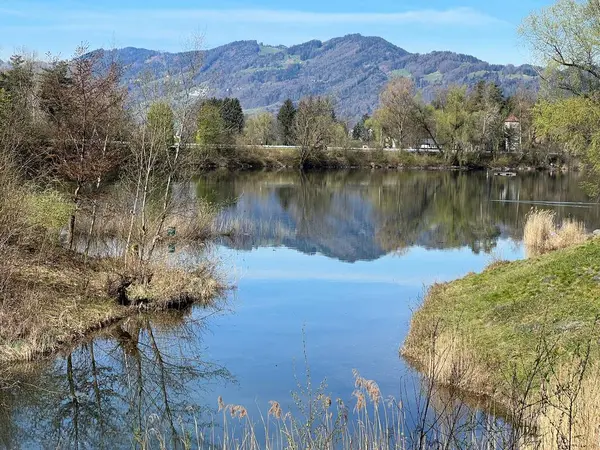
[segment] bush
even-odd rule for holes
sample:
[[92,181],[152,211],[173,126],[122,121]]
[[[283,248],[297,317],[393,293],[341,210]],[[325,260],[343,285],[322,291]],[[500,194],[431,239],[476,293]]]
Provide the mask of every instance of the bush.
[[24,197],[25,206],[25,210],[27,214],[27,222],[34,227],[40,227],[53,234],[58,232],[68,224],[69,219],[75,208],[73,203],[67,199],[61,194],[52,190],[29,193]]

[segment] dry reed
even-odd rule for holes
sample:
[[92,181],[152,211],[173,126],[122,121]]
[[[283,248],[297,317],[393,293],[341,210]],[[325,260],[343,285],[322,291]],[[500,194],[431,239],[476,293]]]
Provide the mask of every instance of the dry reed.
[[600,449],[600,367],[596,364],[582,380],[574,379],[578,376],[564,367],[559,370],[559,374],[545,388],[544,395],[545,399],[543,412],[539,417],[538,424],[541,448],[546,449],[580,449]]
[[587,240],[587,236],[584,225],[580,222],[573,220],[565,219],[560,226],[557,223],[555,211],[543,210],[539,210],[534,208],[528,213],[524,230],[524,242],[528,257],[533,257],[556,250],[566,248],[583,243]]

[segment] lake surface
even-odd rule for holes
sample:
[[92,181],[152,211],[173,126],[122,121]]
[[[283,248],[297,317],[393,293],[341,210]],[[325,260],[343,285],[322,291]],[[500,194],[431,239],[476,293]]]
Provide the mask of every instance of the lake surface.
[[[296,409],[291,393],[306,383],[307,367],[314,386],[326,380],[325,392],[352,405],[353,368],[366,378],[376,380],[384,395],[402,399],[408,416],[417,416],[420,376],[398,355],[413,313],[431,283],[451,280],[484,268],[496,259],[512,260],[524,257],[521,236],[526,215],[533,205],[556,211],[558,216],[583,220],[589,230],[600,228],[600,208],[587,199],[576,175],[527,174],[508,179],[482,173],[357,171],[316,173],[213,173],[199,177],[193,185],[180,187],[224,207],[218,221],[239,231],[234,236],[220,240],[203,255],[218,259],[222,272],[235,286],[217,312],[199,308],[183,313],[167,313],[127,321],[85,342],[71,352],[41,363],[0,368],[6,387],[0,390],[0,448],[130,448],[147,441],[158,447],[165,436],[190,436],[194,448],[196,429],[219,417],[216,398],[221,395],[226,403],[243,404],[258,424],[268,409],[270,400],[278,400],[287,411]],[[197,254],[178,256],[192,260]]]

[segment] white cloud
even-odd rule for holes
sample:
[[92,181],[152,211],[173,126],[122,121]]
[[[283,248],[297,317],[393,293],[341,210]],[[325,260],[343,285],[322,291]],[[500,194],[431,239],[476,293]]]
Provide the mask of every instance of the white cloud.
[[75,27],[84,27],[88,25],[98,25],[99,21],[103,23],[117,23],[142,24],[146,22],[162,21],[163,26],[168,26],[164,21],[200,21],[206,23],[216,22],[225,23],[321,25],[336,24],[379,24],[386,25],[401,24],[481,26],[503,23],[501,20],[471,8],[462,7],[444,10],[424,9],[385,13],[359,13],[315,12],[292,10],[260,9],[124,9],[103,10],[95,8],[62,10],[58,8],[52,9],[40,3],[23,11],[13,7],[10,11],[0,9],[0,13],[23,16],[27,14],[30,18],[50,22],[67,23]]
[[[506,32],[510,27],[507,22],[474,8],[459,7],[447,9],[420,8],[389,13],[373,12],[315,12],[298,10],[237,8],[230,9],[206,8],[133,8],[125,1],[119,6],[106,7],[100,3],[77,2],[65,0],[51,2],[20,0],[0,0],[0,41],[4,44],[0,51],[0,56],[8,57],[8,48],[23,45],[45,52],[51,46],[53,52],[69,52],[73,42],[87,41],[91,47],[137,46],[172,51],[198,47],[184,41],[185,36],[199,36],[207,38],[201,48],[215,47],[234,40],[254,39],[275,44],[293,45],[312,39],[324,40],[350,33],[381,36],[392,42],[399,42],[410,51],[425,52],[435,49],[454,50],[469,53],[468,48],[475,45],[470,38],[471,30],[477,29],[483,38],[492,30]],[[465,32],[470,36],[467,44],[457,47],[456,42],[464,38]],[[422,28],[423,33],[414,33]]]
[[[426,9],[392,13],[327,13],[283,10],[247,9],[219,10],[204,10],[200,9],[182,10],[141,11],[142,16],[157,18],[178,20],[185,19],[192,19],[239,23],[281,23],[314,25],[323,24],[406,24],[439,25],[458,25],[481,26],[501,22],[500,20],[488,15],[470,8],[454,8],[456,9],[440,10]],[[123,13],[140,15],[136,10]]]

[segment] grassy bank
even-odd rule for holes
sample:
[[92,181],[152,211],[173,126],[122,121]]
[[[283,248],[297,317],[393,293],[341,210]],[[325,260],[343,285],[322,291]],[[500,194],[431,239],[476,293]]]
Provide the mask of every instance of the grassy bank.
[[600,387],[597,364],[600,308],[600,241],[592,240],[582,245],[517,262],[493,264],[481,274],[471,274],[458,281],[432,286],[423,304],[413,317],[409,335],[402,350],[403,354],[439,383],[458,387],[475,393],[489,395],[507,407],[519,422],[534,426],[542,438],[542,448],[598,448],[600,419]]
[[208,263],[192,272],[174,269],[157,268],[152,271],[152,282],[147,285],[133,283],[124,290],[128,302],[123,302],[114,286],[122,280],[122,267],[112,259],[85,259],[82,255],[57,248],[30,253],[19,252],[12,255],[10,276],[3,287],[0,315],[0,363],[28,360],[54,352],[81,339],[91,332],[143,311],[158,311],[183,308],[193,303],[208,306],[224,291],[224,286]]
[[[341,149],[332,149],[326,151],[314,152],[304,164],[304,168],[323,169],[375,168],[380,169],[471,169],[524,170],[549,168],[551,163],[556,167],[562,167],[568,164],[566,160],[555,157],[551,158],[544,154],[502,154],[496,155],[472,153],[464,153],[459,160],[446,158],[442,155],[429,153],[412,153],[404,151]],[[193,167],[210,168],[225,167],[237,169],[270,169],[301,168],[300,151],[294,148],[263,147],[251,147],[195,148],[188,156],[188,164]]]

